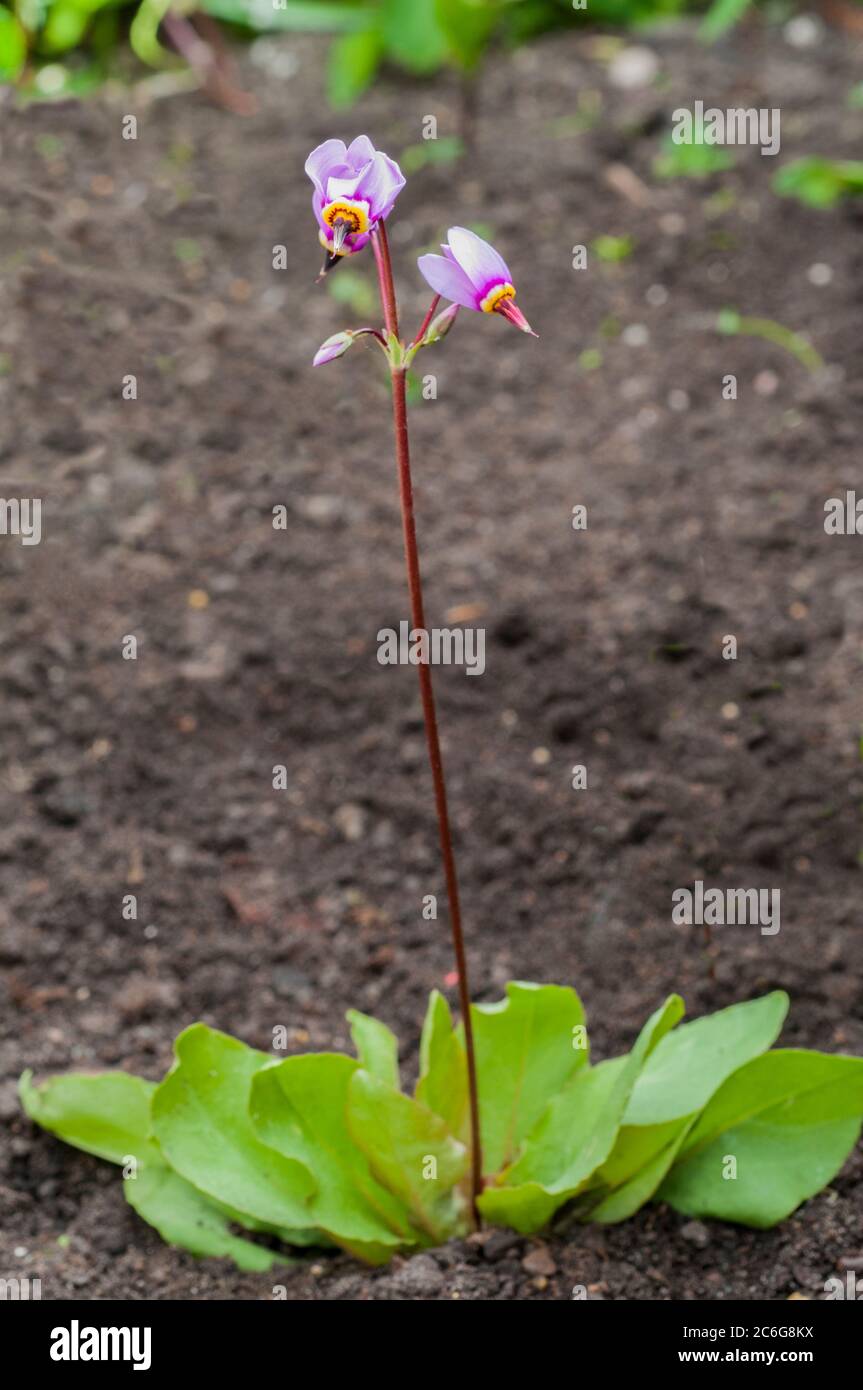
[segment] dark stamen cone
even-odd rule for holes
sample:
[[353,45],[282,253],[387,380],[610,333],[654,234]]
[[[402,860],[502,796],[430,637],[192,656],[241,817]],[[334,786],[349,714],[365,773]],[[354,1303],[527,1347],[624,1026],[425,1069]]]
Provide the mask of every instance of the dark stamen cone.
[[515,304],[511,298],[501,300],[495,307],[494,312],[499,313],[520,330],[537,338],[540,337],[531,327],[519,308]]
[[345,257],[328,253],[325,258],[320,272],[315,283],[321,283],[325,278]]

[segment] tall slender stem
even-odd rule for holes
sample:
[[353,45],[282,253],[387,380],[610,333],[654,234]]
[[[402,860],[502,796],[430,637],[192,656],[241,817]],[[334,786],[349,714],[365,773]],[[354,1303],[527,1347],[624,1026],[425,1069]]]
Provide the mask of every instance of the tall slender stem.
[[[449,906],[452,939],[458,974],[459,998],[464,1030],[468,1079],[471,1144],[471,1204],[474,1224],[480,1226],[477,1200],[482,1190],[482,1157],[480,1135],[477,1075],[467,964],[461,917],[460,900],[430,664],[421,661],[417,666],[429,760],[431,768],[442,858]],[[400,501],[412,625],[414,629],[425,630],[424,606],[414,512],[407,415],[405,369],[400,366],[392,369],[392,395]],[[380,222],[372,238],[378,270],[387,332],[398,334],[398,318],[391,264],[384,223]]]

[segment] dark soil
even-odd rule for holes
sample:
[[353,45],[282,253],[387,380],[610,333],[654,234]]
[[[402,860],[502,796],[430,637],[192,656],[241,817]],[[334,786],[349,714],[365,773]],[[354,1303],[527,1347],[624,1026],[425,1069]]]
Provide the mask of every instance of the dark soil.
[[[189,95],[146,102],[130,94],[3,113],[4,194],[0,217],[0,475],[44,497],[42,545],[0,548],[4,770],[0,787],[2,1226],[0,1273],[42,1277],[44,1298],[268,1298],[279,1281],[292,1299],[568,1298],[575,1283],[606,1299],[816,1299],[843,1261],[862,1256],[863,1166],[859,1152],[828,1190],[771,1233],[693,1222],[657,1206],[624,1227],[564,1230],[539,1246],[498,1233],[369,1273],[347,1257],[316,1254],[282,1275],[250,1276],[170,1250],[126,1206],[116,1172],[33,1129],[16,1108],[17,1073],[108,1066],[161,1076],[179,1028],[199,1017],[264,1049],[284,1024],[296,1050],[346,1046],[345,1009],[372,1010],[397,1030],[411,1068],[427,993],[452,971],[446,922],[421,919],[422,895],[442,892],[414,671],[377,665],[376,632],[408,616],[385,382],[372,348],[316,373],[310,355],[329,333],[368,319],[312,285],[320,261],[302,160],[326,136],[364,131],[397,157],[433,112],[443,136],[458,128],[457,85],[383,84],[346,117],[329,117],[320,95],[323,44],[297,40],[263,50],[300,60],[287,81],[241,60],[261,112],[242,122]],[[634,93],[612,88],[597,39],[559,36],[492,63],[483,87],[479,152],[462,164],[430,167],[412,177],[391,224],[405,320],[418,320],[427,301],[413,260],[453,223],[485,224],[512,265],[538,344],[498,321],[467,315],[420,367],[438,376],[438,397],[411,409],[429,621],[461,609],[489,631],[485,676],[436,672],[476,996],[496,999],[510,977],[574,983],[587,1006],[596,1057],[623,1050],[664,994],[679,988],[693,1016],[780,986],[793,996],[787,1044],[863,1052],[860,901],[862,541],[824,534],[824,500],[859,485],[863,400],[859,371],[863,260],[858,212],[815,213],[770,191],[776,166],[801,153],[857,155],[863,114],[846,105],[862,47],[831,31],[804,51],[753,28],[711,51],[681,28],[651,39],[666,82]],[[733,171],[704,181],[657,181],[651,165],[674,106],[695,101],[782,108],[780,158],[738,149]],[[671,892],[695,881],[782,889],[781,933],[728,926],[707,950],[700,930],[671,924]],[[714,317],[726,305],[804,332],[829,365],[820,376],[760,338],[719,336]],[[620,264],[572,270],[572,247],[603,234],[631,235],[635,254]],[[589,791],[570,789],[573,764],[588,765]],[[577,122],[591,91],[600,95],[595,124]],[[371,258],[336,274],[374,281]],[[120,138],[127,112],[138,113],[138,141]],[[289,769],[289,791],[271,790],[276,763]],[[120,658],[124,635],[138,636],[138,661]],[[138,921],[121,916],[126,893],[139,895]],[[586,533],[570,527],[577,503],[589,507]],[[721,659],[724,635],[738,637],[738,660]],[[125,375],[138,376],[138,400],[121,399]],[[271,269],[277,243],[288,245],[288,270]],[[726,374],[738,376],[738,400],[721,399]],[[578,358],[599,347],[603,365],[586,372]],[[288,530],[270,524],[277,504],[288,507]]]

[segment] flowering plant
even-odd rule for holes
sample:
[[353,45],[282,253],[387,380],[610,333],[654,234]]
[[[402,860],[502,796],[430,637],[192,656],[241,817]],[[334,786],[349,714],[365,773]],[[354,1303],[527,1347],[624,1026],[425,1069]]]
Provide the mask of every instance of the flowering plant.
[[[200,1255],[229,1255],[245,1269],[266,1270],[280,1257],[270,1245],[234,1233],[234,1226],[292,1247],[335,1244],[376,1265],[400,1250],[430,1246],[491,1220],[527,1233],[541,1229],[559,1214],[606,1223],[621,1221],[655,1198],[683,1212],[765,1227],[782,1219],[836,1176],[859,1136],[863,1114],[863,1059],[773,1047],[789,1004],[781,990],[680,1026],[684,1003],[674,994],[648,1018],[628,1054],[592,1063],[581,1000],[570,987],[511,982],[500,1002],[472,1004],[430,665],[423,659],[417,665],[456,967],[461,1018],[456,1027],[444,996],[432,993],[421,1037],[418,1080],[411,1094],[401,1088],[397,1039],[382,1022],[354,1011],[348,1015],[356,1056],[334,1052],[274,1057],[198,1022],[179,1034],[173,1067],[158,1085],[124,1073],[58,1076],[37,1087],[26,1072],[19,1088],[27,1115],[71,1144],[123,1166],[125,1192],[134,1209],[170,1242]],[[377,343],[389,363],[408,588],[414,629],[425,629],[409,450],[405,380],[412,357],[447,334],[461,309],[499,315],[527,334],[534,332],[516,305],[513,277],[499,253],[467,228],[451,227],[441,255],[422,255],[418,264],[434,295],[417,335],[405,343],[401,335],[385,224],[405,183],[397,164],[361,136],[349,146],[331,139],[312,153],[307,163],[327,275],[343,259],[371,247],[377,266],[384,325],[337,332],[317,351],[315,366],[332,362],[365,335]]]

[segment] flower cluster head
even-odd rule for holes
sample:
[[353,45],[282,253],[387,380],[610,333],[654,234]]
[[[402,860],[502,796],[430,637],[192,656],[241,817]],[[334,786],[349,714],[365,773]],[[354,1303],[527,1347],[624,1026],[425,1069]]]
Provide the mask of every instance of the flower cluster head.
[[[397,163],[373,145],[364,134],[347,146],[341,140],[331,139],[318,146],[306,159],[305,169],[314,186],[313,208],[319,227],[319,238],[327,254],[322,276],[342,259],[372,243],[383,287],[388,279],[390,305],[395,304],[391,270],[383,225],[406,181]],[[385,351],[394,370],[406,370],[418,350],[439,341],[449,331],[460,308],[501,315],[523,332],[537,336],[515,303],[515,288],[509,268],[496,249],[468,228],[451,227],[441,256],[433,254],[418,257],[418,267],[437,297],[451,301],[451,305],[435,318],[436,297],[416,338],[405,346],[390,329],[398,317],[385,306],[386,334],[370,327],[332,336],[318,351],[313,365],[323,365],[342,355],[358,336],[371,335]]]
[[313,151],[306,161],[305,170],[314,185],[313,208],[320,227],[320,240],[328,254],[327,270],[340,257],[361,250],[367,243],[378,222],[387,217],[406,181],[397,163],[384,153],[376,150],[367,136],[359,136],[348,147],[339,139],[327,140]]

